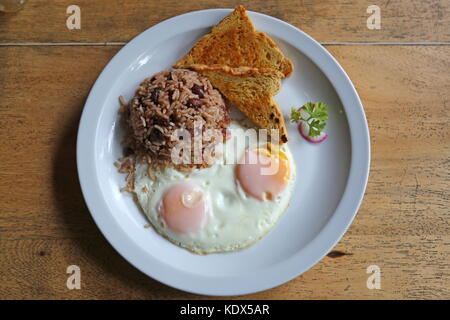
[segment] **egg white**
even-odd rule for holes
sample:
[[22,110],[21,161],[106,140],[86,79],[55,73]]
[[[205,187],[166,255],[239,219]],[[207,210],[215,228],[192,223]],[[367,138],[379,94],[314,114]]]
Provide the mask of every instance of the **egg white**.
[[[203,254],[233,251],[247,247],[255,243],[271,230],[288,206],[293,190],[295,179],[295,165],[288,147],[285,143],[280,149],[286,154],[290,164],[290,178],[285,189],[272,200],[260,201],[247,195],[240,186],[235,176],[236,164],[226,164],[227,158],[231,156],[233,151],[225,146],[224,161],[217,162],[209,168],[197,169],[187,173],[168,168],[154,173],[154,180],[149,177],[146,164],[138,164],[135,169],[135,183],[134,188],[139,204],[152,225],[157,232],[175,244],[198,254]],[[183,182],[190,182],[196,184],[203,190],[208,210],[208,217],[205,227],[197,231],[188,233],[177,233],[166,227],[159,210],[164,193],[170,186]],[[246,150],[245,143],[236,143],[236,155],[239,160]],[[247,129],[234,121],[230,124],[230,129]]]

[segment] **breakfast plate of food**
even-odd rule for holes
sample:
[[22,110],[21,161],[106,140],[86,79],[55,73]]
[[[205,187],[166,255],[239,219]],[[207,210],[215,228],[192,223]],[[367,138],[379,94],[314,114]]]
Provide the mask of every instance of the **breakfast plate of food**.
[[352,83],[338,63],[320,44],[298,29],[278,19],[237,6],[233,9],[215,9],[192,12],[166,20],[148,29],[124,46],[107,65],[92,88],[82,113],[77,140],[77,164],[83,195],[96,224],[114,248],[134,266],[149,276],[170,286],[190,292],[209,295],[239,295],[261,291],[283,284],[308,270],[329,252],[347,230],[358,210],[367,183],[370,159],[370,138],[363,107]]

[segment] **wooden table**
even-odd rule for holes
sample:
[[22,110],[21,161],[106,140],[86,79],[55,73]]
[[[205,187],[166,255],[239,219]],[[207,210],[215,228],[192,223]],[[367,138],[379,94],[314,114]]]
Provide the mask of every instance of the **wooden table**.
[[[107,242],[94,223],[82,198],[76,170],[75,151],[77,128],[85,100],[93,83],[105,65],[126,42],[149,27],[172,16],[199,9],[234,6],[240,2],[249,9],[278,17],[300,28],[325,45],[347,71],[363,101],[371,133],[372,157],[370,178],[363,203],[353,224],[331,254],[303,275],[277,288],[241,298],[262,299],[380,299],[450,299],[450,293],[450,32],[450,2],[446,0],[394,0],[390,1],[342,0],[316,1],[312,0],[192,1],[133,1],[79,0],[74,3],[81,8],[81,30],[68,30],[66,8],[75,2],[64,0],[51,5],[45,0],[30,0],[22,12],[0,15],[0,299],[170,299],[177,298],[202,299],[207,297],[189,294],[163,285],[141,273],[124,260]],[[73,263],[81,268],[81,290],[68,290],[66,268]],[[379,5],[382,17],[380,30],[368,30],[366,8],[372,4]],[[368,265],[378,265],[381,269],[381,290],[369,290],[366,286]]]

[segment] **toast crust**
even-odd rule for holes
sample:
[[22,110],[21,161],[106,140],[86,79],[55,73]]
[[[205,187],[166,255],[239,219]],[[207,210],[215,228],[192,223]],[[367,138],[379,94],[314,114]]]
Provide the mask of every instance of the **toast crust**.
[[218,71],[235,76],[242,77],[259,75],[264,74],[271,74],[279,78],[282,78],[282,73],[276,70],[269,68],[259,68],[243,66],[237,67],[231,67],[227,65],[222,65],[216,64],[210,65],[198,64],[194,64],[189,67],[197,72],[208,71]]

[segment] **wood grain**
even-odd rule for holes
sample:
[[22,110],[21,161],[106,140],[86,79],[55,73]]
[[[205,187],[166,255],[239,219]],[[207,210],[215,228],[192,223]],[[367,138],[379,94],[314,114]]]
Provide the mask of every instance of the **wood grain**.
[[[236,298],[253,299],[311,299],[324,298],[355,299],[384,298],[401,299],[450,299],[450,172],[450,84],[448,80],[450,46],[328,46],[329,50],[343,66],[356,86],[364,104],[371,132],[372,158],[370,178],[363,204],[354,223],[332,253],[308,272],[280,287],[256,294]],[[120,47],[83,46],[73,47],[36,46],[32,47],[0,47],[0,139],[0,269],[0,298],[85,299],[185,299],[203,299],[208,297],[193,295],[167,287],[137,271],[114,251],[95,226],[83,201],[77,177],[75,157],[76,132],[84,102],[93,83],[102,69]],[[68,290],[66,268],[72,264],[80,265],[82,274],[82,290]],[[382,290],[368,290],[366,268],[373,264],[380,266],[382,274]]]
[[[278,18],[290,23],[306,32],[319,41],[327,42],[332,41],[388,41],[393,42],[450,41],[450,2],[446,0],[383,0],[379,1],[365,0],[327,0],[323,1],[307,0],[209,0],[187,1],[170,0],[158,1],[136,1],[78,0],[76,4],[81,8],[81,30],[68,30],[66,26],[66,8],[75,2],[64,0],[50,3],[44,0],[33,0],[28,2],[23,11],[13,14],[0,14],[0,43],[31,42],[116,42],[127,41],[151,26],[168,18],[191,11],[216,8],[230,8],[243,3],[249,10],[261,12]],[[381,30],[369,30],[365,24],[369,15],[366,11],[368,6],[377,4],[381,10]]]

